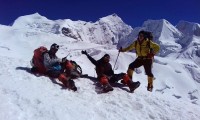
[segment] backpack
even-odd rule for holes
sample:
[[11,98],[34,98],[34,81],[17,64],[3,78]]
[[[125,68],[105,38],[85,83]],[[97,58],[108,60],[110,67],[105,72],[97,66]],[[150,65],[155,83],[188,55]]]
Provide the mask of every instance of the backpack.
[[146,31],[145,32],[145,39],[151,40],[152,41],[153,40],[153,36],[152,32]]
[[147,45],[149,48],[151,54],[153,51],[153,50],[150,46],[150,41],[153,41],[153,36],[152,32],[146,31],[145,32],[145,38],[148,39],[148,44]]
[[72,63],[76,71],[80,74],[82,74],[82,68],[79,66],[81,65],[79,65],[74,61],[71,60],[70,62]]
[[62,66],[61,64],[63,71],[63,72],[68,73],[70,73],[70,75],[72,78],[76,78],[81,76],[82,72],[82,68],[74,61],[70,60],[67,60],[66,57],[62,59]]
[[34,50],[34,54],[32,59],[34,67],[36,67],[38,69],[39,73],[45,73],[46,71],[46,69],[43,63],[43,57],[44,53],[48,52],[48,49],[46,47],[42,46],[40,46],[40,47]]

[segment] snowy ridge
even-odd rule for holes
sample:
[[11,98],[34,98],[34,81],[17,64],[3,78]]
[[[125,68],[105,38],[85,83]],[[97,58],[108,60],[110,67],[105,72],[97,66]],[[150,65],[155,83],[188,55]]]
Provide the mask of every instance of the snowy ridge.
[[124,38],[126,36],[131,33],[132,28],[124,23],[116,14],[110,15],[106,17],[100,18],[100,20],[95,22],[96,23],[81,21],[73,21],[69,19],[61,20],[54,20],[56,21],[49,20],[45,17],[42,16],[37,13],[30,15],[28,15],[20,17],[14,22],[13,27],[18,28],[25,28],[34,29],[38,31],[48,32],[49,33],[59,34],[62,32],[60,32],[63,27],[65,27],[69,29],[69,36],[67,37],[71,37],[79,41],[86,41],[94,43],[103,44],[108,44],[110,45],[117,44],[119,40]]
[[[192,75],[194,80],[196,80],[199,84],[200,78],[200,74],[199,70],[200,64],[199,57],[200,59],[200,25],[197,23],[193,23],[185,21],[180,21],[176,27],[184,34],[183,38],[179,40],[179,42],[182,46],[183,48],[179,55],[176,57],[183,59],[183,58],[192,60],[196,65],[194,66],[196,67],[186,67],[188,70]],[[195,70],[195,72],[197,73],[193,74]]]
[[[187,44],[183,45],[179,40],[184,40],[184,33],[182,33],[165,20],[151,21],[145,22],[144,26],[132,29],[129,25],[124,24],[118,16],[114,14],[103,18],[96,22],[73,21],[69,19],[52,21],[36,13],[32,15],[18,18],[12,26],[8,26],[0,25],[0,33],[2,33],[0,37],[0,68],[0,119],[5,120],[42,120],[46,119],[53,120],[80,120],[114,120],[118,119],[129,120],[172,120],[176,119],[187,120],[199,120],[200,116],[200,94],[199,90],[200,86],[199,49],[199,36],[188,37]],[[161,45],[161,43],[168,42],[173,46],[181,47],[167,54],[167,57],[156,56],[153,66],[153,72],[156,78],[154,81],[154,91],[151,93],[146,90],[147,80],[143,67],[137,69],[133,77],[133,81],[141,81],[141,86],[133,93],[128,93],[128,87],[120,83],[114,84],[114,91],[104,94],[99,94],[99,86],[95,77],[94,65],[85,56],[81,54],[81,50],[87,50],[89,54],[97,60],[107,53],[111,56],[111,64],[114,65],[118,52],[116,45],[129,45],[124,42],[131,42],[130,38],[135,38],[139,30],[144,28],[152,31],[155,35],[155,41]],[[77,92],[70,91],[62,88],[61,83],[57,80],[50,79],[44,76],[37,77],[29,73],[30,64],[29,62],[32,57],[34,49],[42,45],[49,48],[52,43],[56,43],[60,45],[58,53],[58,57],[63,57],[68,56],[68,59],[76,61],[83,69],[83,74],[88,74],[89,78],[79,78],[74,81],[78,88]],[[115,73],[126,72],[129,64],[136,58],[135,53],[120,53],[115,68]],[[68,37],[61,34],[61,28],[69,26],[75,36],[79,33],[81,39],[77,38]],[[88,32],[88,29],[96,26],[94,32]],[[116,38],[111,42],[106,42],[111,36]],[[168,46],[163,45],[162,49],[171,50]],[[93,42],[90,42],[92,36],[96,36]],[[54,24],[58,26],[56,29],[53,29]],[[120,42],[114,41],[121,38]],[[104,33],[101,27],[105,28]],[[154,22],[154,26],[150,24]],[[109,38],[107,39],[99,39],[101,38]],[[177,39],[180,37],[183,39]]]
[[185,21],[181,21],[177,24],[176,28],[183,33],[188,36],[195,35],[196,36],[200,36],[200,24],[196,23],[193,23]]

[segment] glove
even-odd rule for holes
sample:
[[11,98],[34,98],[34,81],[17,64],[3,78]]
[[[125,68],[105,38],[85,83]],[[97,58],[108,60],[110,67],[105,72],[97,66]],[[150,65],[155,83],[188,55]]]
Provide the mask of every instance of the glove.
[[80,52],[83,54],[87,55],[89,54],[85,51],[87,50],[83,51]]
[[147,56],[147,58],[153,58],[155,54],[153,53],[148,53]]
[[122,52],[122,49],[124,48],[120,47],[119,52]]

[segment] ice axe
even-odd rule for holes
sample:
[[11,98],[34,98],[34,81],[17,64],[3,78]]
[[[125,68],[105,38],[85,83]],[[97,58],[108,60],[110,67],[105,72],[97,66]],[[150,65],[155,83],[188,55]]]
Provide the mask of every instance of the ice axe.
[[117,57],[117,58],[114,65],[113,71],[114,71],[116,63],[118,59],[120,52],[119,50]]

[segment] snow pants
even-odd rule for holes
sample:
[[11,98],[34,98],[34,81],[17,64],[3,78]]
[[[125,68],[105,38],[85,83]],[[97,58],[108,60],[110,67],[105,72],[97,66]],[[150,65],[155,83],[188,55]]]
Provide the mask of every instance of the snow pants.
[[146,74],[148,77],[154,77],[154,75],[152,73],[152,66],[153,60],[145,57],[138,57],[135,61],[130,64],[128,69],[130,69],[134,71],[134,69],[139,67],[142,66],[144,67]]
[[105,84],[118,82],[118,81],[123,79],[126,74],[125,73],[121,73],[119,74],[115,74],[111,76],[101,75],[103,76],[98,76],[98,79],[102,85],[106,85]]

